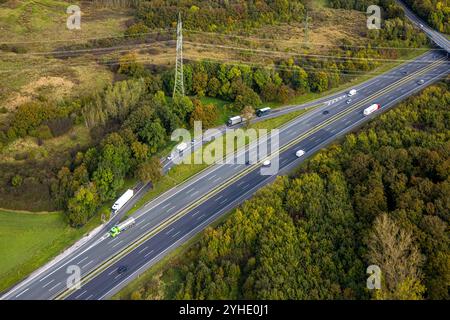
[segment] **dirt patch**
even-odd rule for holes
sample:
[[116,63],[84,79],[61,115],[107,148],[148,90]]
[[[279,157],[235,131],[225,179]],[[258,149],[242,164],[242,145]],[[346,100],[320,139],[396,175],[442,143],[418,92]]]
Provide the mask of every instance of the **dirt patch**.
[[29,101],[46,92],[51,92],[51,96],[55,97],[63,97],[69,95],[74,84],[73,82],[68,80],[61,77],[47,76],[38,79],[38,80],[28,84],[21,89],[19,93],[16,93],[14,97],[8,100],[6,106],[10,111],[16,108],[20,105]]

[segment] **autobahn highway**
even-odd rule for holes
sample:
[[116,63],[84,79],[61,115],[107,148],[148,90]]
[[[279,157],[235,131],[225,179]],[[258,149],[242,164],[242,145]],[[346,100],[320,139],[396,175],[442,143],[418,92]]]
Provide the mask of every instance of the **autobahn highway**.
[[421,19],[414,14],[407,6],[403,1],[397,0],[397,2],[404,10],[406,17],[410,20],[428,36],[436,45],[444,50],[448,53],[450,53],[450,42],[446,36],[437,31],[430,27]]
[[[29,277],[5,294],[1,299],[52,299],[56,298],[77,299],[101,299],[109,297],[166,254],[200,231],[217,218],[246,200],[258,189],[274,180],[276,175],[267,176],[260,173],[260,163],[250,165],[242,164],[214,164],[179,186],[170,190],[147,204],[135,212],[136,226],[122,233],[113,239],[103,232],[69,255],[42,271]],[[345,99],[338,99],[343,93],[335,94],[334,103],[319,100],[310,104],[320,106],[280,128],[279,142],[280,146],[279,162],[280,168],[279,174],[285,173],[337,138],[430,84],[449,74],[449,62],[445,56],[435,50],[356,87],[359,91],[348,105]],[[66,291],[67,266],[76,265],[81,268],[83,279],[81,289]],[[372,103],[378,103],[384,106],[382,110],[369,117],[363,117],[362,110]],[[305,156],[299,159],[294,154],[299,148],[306,151]],[[117,271],[120,266],[127,266],[128,270],[120,275]],[[249,150],[255,149],[256,144],[251,144]],[[247,154],[246,150],[240,150],[239,154]],[[425,81],[420,85],[416,82],[420,79]]]

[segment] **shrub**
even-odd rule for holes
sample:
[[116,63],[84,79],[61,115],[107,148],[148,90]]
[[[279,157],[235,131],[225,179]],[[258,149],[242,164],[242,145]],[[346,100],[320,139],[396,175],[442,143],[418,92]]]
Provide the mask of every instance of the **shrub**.
[[23,178],[19,175],[14,175],[11,180],[11,185],[14,187],[19,187],[21,184],[22,186]]

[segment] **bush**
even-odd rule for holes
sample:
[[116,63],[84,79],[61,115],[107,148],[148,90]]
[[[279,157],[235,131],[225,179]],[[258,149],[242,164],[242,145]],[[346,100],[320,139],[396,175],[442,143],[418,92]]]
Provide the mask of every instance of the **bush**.
[[41,126],[36,129],[37,130],[32,130],[30,133],[30,135],[43,140],[49,139],[53,137],[50,128],[46,125],[41,125]]
[[12,177],[11,181],[11,185],[14,187],[20,187],[18,186],[22,185],[23,179],[20,175],[16,175]]

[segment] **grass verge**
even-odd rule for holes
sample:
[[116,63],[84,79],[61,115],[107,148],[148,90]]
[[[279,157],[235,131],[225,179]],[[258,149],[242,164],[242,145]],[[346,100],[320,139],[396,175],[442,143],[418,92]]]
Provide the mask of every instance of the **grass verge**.
[[67,223],[62,212],[41,213],[29,213],[21,211],[10,211],[0,210],[0,256],[5,258],[0,259],[0,292],[5,290],[21,280],[29,274],[49,261],[79,239],[85,234],[100,224],[100,216],[98,215],[93,218],[83,227],[79,229],[70,228]]

